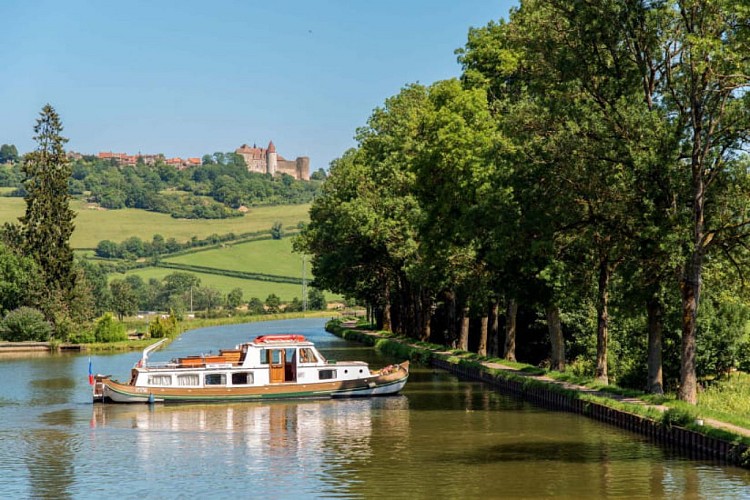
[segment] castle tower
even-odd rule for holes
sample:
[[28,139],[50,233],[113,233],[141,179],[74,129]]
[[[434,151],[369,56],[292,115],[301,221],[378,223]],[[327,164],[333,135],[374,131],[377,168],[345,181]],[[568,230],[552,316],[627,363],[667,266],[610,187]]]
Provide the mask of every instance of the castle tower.
[[297,179],[309,181],[310,179],[310,166],[309,157],[298,157],[296,160],[296,167]]
[[266,152],[267,160],[267,173],[272,174],[270,175],[275,175],[277,168],[277,154],[275,146],[272,141],[270,141]]

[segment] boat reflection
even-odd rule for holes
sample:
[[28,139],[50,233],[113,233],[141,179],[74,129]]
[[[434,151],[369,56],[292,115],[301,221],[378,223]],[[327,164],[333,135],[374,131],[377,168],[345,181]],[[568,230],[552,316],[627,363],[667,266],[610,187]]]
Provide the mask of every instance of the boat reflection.
[[104,429],[129,429],[138,431],[135,439],[141,460],[163,456],[165,441],[178,432],[182,441],[189,443],[191,456],[209,456],[219,447],[259,458],[295,456],[299,459],[306,460],[332,453],[350,460],[367,460],[372,454],[371,443],[374,427],[379,427],[393,436],[401,434],[406,437],[409,431],[408,398],[402,395],[376,398],[255,403],[176,405],[94,405],[91,426]]

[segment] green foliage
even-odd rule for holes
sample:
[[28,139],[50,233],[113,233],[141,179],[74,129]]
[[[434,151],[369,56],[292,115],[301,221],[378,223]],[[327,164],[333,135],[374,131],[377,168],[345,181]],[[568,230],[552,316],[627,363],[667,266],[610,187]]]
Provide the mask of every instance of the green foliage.
[[34,128],[38,148],[25,156],[22,170],[26,177],[24,185],[26,192],[26,213],[19,219],[22,227],[24,251],[37,262],[43,278],[48,288],[69,291],[74,287],[73,253],[69,242],[74,228],[73,221],[75,214],[69,206],[68,181],[72,172],[64,148],[67,139],[61,136],[62,126],[58,115],[50,105],[45,105]]
[[278,240],[282,239],[283,235],[283,227],[281,222],[277,221],[275,221],[270,231],[270,233],[273,239]]
[[138,309],[138,297],[136,292],[128,281],[120,280],[111,280],[109,284],[113,309],[121,321],[124,316],[133,315]]
[[227,307],[231,309],[235,309],[241,305],[243,301],[243,292],[241,288],[233,288],[227,295],[225,303]]
[[719,301],[711,296],[710,291],[702,297],[700,308],[700,320],[698,328],[698,334],[701,341],[698,345],[697,362],[697,371],[700,377],[715,374],[722,375],[743,365],[747,366],[750,362],[750,305],[738,301],[733,297],[724,294]]
[[0,336],[3,340],[15,342],[24,341],[48,341],[53,331],[52,325],[46,320],[43,313],[39,310],[23,306],[7,313],[0,324]]
[[263,302],[257,297],[252,297],[248,303],[247,309],[249,314],[257,315],[260,314],[264,314],[265,310]]
[[309,310],[327,310],[327,302],[324,293],[320,290],[316,288],[310,288],[308,292],[308,300],[307,304]]
[[38,299],[42,286],[36,263],[31,257],[19,255],[0,242],[0,315],[23,305],[34,304]]
[[94,328],[94,337],[96,342],[102,342],[106,343],[111,342],[115,342],[127,340],[127,334],[125,329],[125,325],[113,317],[112,313],[106,313],[96,320]]
[[68,342],[72,344],[90,344],[96,342],[96,336],[93,330],[89,329],[82,329],[78,331],[71,333],[68,337]]
[[298,312],[303,310],[303,304],[301,300],[297,297],[294,297],[291,302],[287,303],[284,308],[284,312]]
[[281,300],[276,294],[272,293],[266,298],[265,305],[265,309],[267,313],[272,314],[280,312]]
[[695,422],[698,415],[697,410],[693,407],[681,407],[677,408],[668,408],[662,415],[660,421],[665,427],[670,428],[674,426],[684,427]]
[[0,164],[10,163],[14,163],[19,160],[19,156],[18,151],[15,145],[9,144],[3,144],[0,148]]
[[712,381],[699,395],[698,406],[701,412],[717,412],[721,414],[744,416],[746,421],[737,425],[750,426],[750,374],[741,372],[735,372],[728,375],[726,378]]
[[177,335],[179,331],[177,318],[173,312],[172,312],[166,317],[156,316],[149,325],[148,333],[151,338],[171,338]]

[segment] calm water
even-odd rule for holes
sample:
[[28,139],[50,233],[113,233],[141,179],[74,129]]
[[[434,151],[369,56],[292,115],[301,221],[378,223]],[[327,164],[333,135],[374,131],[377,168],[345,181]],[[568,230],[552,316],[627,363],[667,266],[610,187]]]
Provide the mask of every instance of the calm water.
[[[709,462],[688,460],[649,443],[638,436],[570,414],[550,412],[499,394],[487,387],[426,368],[415,368],[401,396],[350,400],[169,406],[92,405],[87,380],[88,357],[75,355],[0,357],[0,493],[3,498],[182,498],[186,497],[255,498],[498,498],[537,497],[598,498],[750,498],[750,472]],[[323,330],[323,320],[297,320],[203,329],[188,333],[151,358],[155,361],[228,347],[261,333],[300,332],[312,339],[330,359],[367,359],[376,369],[395,360],[380,357],[375,351],[336,338]],[[94,371],[125,379],[140,353],[92,357]]]

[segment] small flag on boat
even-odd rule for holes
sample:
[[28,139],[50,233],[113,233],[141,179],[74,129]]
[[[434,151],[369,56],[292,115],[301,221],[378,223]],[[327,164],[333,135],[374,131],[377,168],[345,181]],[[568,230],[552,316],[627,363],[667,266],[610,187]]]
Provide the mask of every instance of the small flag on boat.
[[92,363],[91,358],[89,358],[88,369],[89,384],[92,385],[94,385],[94,378],[92,368]]

